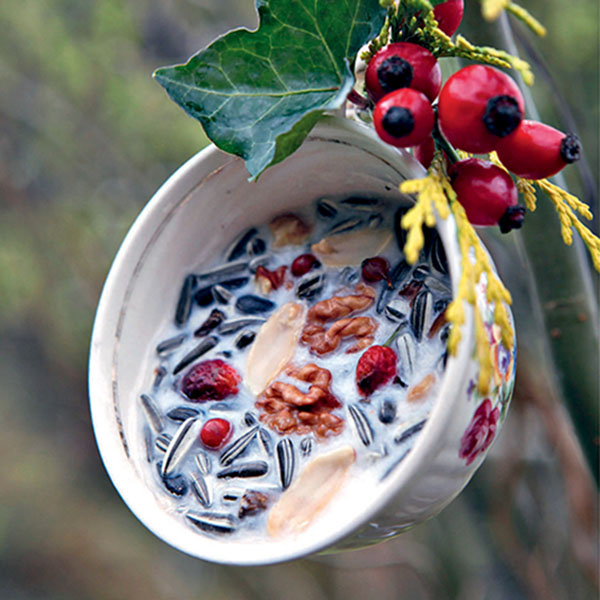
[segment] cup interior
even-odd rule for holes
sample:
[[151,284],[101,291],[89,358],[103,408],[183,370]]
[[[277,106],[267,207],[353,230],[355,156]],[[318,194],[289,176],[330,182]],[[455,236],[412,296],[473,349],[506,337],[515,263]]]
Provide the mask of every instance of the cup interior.
[[[150,388],[157,338],[171,319],[185,276],[217,261],[232,238],[250,226],[267,222],[278,214],[292,211],[322,197],[338,198],[363,194],[380,197],[395,203],[409,205],[412,201],[399,195],[398,186],[403,179],[422,176],[422,168],[409,155],[381,145],[368,130],[347,122],[341,127],[335,120],[327,120],[314,130],[302,147],[290,158],[266,171],[256,182],[250,182],[243,161],[224,154],[212,147],[201,152],[177,171],[154,196],[131,229],[113,265],[103,292],[93,333],[90,368],[90,390],[92,417],[99,447],[108,472],[121,495],[140,520],[165,541],[189,554],[212,561],[237,564],[262,564],[291,559],[320,550],[354,529],[376,509],[376,503],[366,504],[358,515],[339,511],[337,533],[317,539],[311,529],[311,536],[300,536],[292,542],[266,540],[243,544],[206,536],[191,529],[178,514],[171,498],[155,489],[155,484],[150,482],[152,466],[145,460],[137,400],[140,391]],[[451,236],[444,223],[439,233],[445,245]]]

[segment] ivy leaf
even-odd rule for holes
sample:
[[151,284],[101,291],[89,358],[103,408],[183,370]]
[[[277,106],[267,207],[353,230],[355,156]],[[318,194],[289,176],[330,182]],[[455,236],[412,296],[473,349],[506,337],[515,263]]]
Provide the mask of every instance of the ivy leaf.
[[377,0],[256,0],[260,23],[257,31],[235,30],[218,39],[183,65],[160,68],[153,75],[166,90],[170,97],[190,115],[200,121],[208,137],[221,149],[244,158],[249,172],[254,179],[268,167],[282,160],[296,150],[324,111],[337,109],[342,105],[354,82],[351,66],[360,47],[378,34],[386,13]]

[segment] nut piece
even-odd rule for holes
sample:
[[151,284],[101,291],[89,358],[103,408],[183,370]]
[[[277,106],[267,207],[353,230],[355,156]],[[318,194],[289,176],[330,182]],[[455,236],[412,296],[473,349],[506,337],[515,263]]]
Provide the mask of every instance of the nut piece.
[[[375,339],[373,335],[377,328],[377,324],[371,317],[360,317],[340,318],[366,309],[373,304],[375,297],[375,292],[372,288],[361,283],[356,288],[356,294],[345,296],[336,296],[316,303],[308,312],[306,324],[302,333],[301,341],[309,346],[313,352],[321,355],[335,350],[344,338],[355,337],[357,341],[346,352],[357,352],[371,345]],[[325,322],[339,319],[326,330]]]
[[257,335],[249,353],[246,368],[246,382],[251,391],[257,396],[261,394],[269,383],[283,370],[294,354],[305,318],[306,309],[302,304],[292,303],[286,303],[275,312],[262,326]]
[[324,438],[330,435],[338,435],[342,431],[344,424],[343,420],[330,412],[334,409],[340,407],[340,403],[330,390],[330,386],[332,377],[330,371],[311,363],[299,368],[289,368],[287,374],[297,379],[311,384],[306,394],[294,385],[289,383],[278,381],[269,386],[265,392],[264,397],[258,400],[255,406],[260,410],[265,411],[259,417],[261,421],[271,428],[282,434],[297,433],[301,435],[313,432],[319,437]]
[[274,238],[273,247],[280,247],[288,245],[298,245],[303,243],[311,232],[312,228],[296,215],[289,213],[274,218],[269,225]]
[[317,457],[304,468],[294,483],[283,493],[278,501],[271,510],[268,518],[267,527],[269,535],[276,537],[288,533],[297,533],[307,528],[313,520],[331,501],[346,479],[350,468],[355,460],[355,452],[351,446],[345,446],[327,454]]
[[351,231],[337,234],[324,238],[319,242],[311,246],[311,250],[324,265],[335,267],[341,267],[361,264],[367,258],[379,255],[393,238],[393,232],[388,229],[363,229],[356,231]]
[[427,395],[436,382],[436,378],[435,374],[431,373],[426,376],[418,383],[413,386],[408,390],[407,399],[409,402],[413,402],[423,400]]

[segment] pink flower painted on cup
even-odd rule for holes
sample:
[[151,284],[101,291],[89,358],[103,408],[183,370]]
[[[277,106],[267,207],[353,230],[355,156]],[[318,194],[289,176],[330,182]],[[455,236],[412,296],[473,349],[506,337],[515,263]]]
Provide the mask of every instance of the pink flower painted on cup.
[[497,408],[492,409],[492,404],[490,399],[485,399],[476,410],[470,423],[462,437],[459,452],[459,458],[466,459],[466,465],[470,465],[478,455],[486,451],[492,442],[496,432],[498,419],[501,411]]

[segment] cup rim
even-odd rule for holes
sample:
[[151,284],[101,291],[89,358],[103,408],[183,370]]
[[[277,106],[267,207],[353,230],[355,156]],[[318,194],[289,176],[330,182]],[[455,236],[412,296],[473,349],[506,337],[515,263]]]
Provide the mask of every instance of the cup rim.
[[[474,328],[472,310],[467,307],[457,356],[449,356],[432,410],[412,449],[403,461],[380,486],[377,498],[363,511],[337,530],[297,549],[282,552],[283,544],[272,544],[270,551],[262,554],[228,552],[222,543],[215,545],[210,538],[191,530],[192,541],[172,535],[164,513],[143,500],[149,491],[128,460],[128,449],[118,411],[114,406],[116,389],[114,355],[118,350],[124,309],[133,278],[143,262],[145,254],[157,238],[173,212],[208,178],[215,176],[231,162],[241,160],[224,153],[211,144],[189,159],[166,180],[142,210],[129,230],[112,264],[101,294],[91,336],[89,368],[89,390],[92,425],[101,457],[111,481],[132,512],[147,528],[172,546],[195,557],[224,564],[255,566],[282,562],[299,558],[321,551],[343,539],[364,525],[413,480],[418,479],[423,464],[435,454],[437,437],[441,437],[449,416],[460,398],[459,388],[463,375],[463,367],[470,359]],[[397,150],[380,141],[371,129],[343,118],[328,116],[322,119],[307,137],[307,141],[348,142],[364,151],[372,151],[394,165],[394,169],[418,177],[425,173],[420,164],[405,152]],[[461,269],[455,223],[451,215],[443,221],[438,215],[436,225],[446,250],[454,298],[456,296]],[[170,200],[173,204],[170,210],[164,211]],[[463,486],[468,482],[468,469]],[[187,182],[196,180],[190,188]]]

